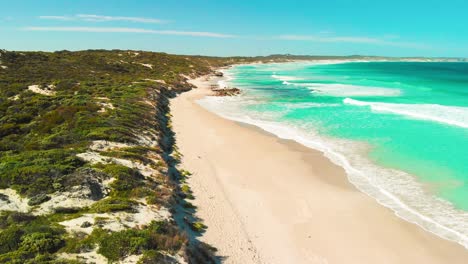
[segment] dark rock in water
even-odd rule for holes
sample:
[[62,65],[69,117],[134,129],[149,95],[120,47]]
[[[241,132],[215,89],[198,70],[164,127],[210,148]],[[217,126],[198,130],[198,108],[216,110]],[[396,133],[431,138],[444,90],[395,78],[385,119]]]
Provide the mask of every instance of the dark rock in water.
[[224,76],[223,72],[215,72],[214,75],[218,77],[223,77]]
[[216,94],[216,96],[235,96],[240,94],[241,93],[240,89],[236,88],[227,88],[223,89],[220,89],[214,90]]
[[47,201],[50,200],[50,196],[49,196],[45,194],[39,194],[34,196],[28,201],[28,205],[31,206],[33,206],[38,205]]

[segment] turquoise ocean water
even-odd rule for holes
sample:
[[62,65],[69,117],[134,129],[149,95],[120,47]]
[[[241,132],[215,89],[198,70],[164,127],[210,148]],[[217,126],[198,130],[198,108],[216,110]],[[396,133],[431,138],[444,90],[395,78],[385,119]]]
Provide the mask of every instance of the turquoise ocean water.
[[345,168],[349,179],[357,188],[376,199],[380,203],[392,209],[401,217],[445,238],[456,241],[468,248],[468,63],[422,62],[309,62],[305,63],[263,64],[237,66],[226,71],[228,85],[240,88],[244,91],[240,97],[210,97],[199,101],[203,106],[227,118],[256,125],[280,137],[294,140],[309,147],[323,151],[332,161]]

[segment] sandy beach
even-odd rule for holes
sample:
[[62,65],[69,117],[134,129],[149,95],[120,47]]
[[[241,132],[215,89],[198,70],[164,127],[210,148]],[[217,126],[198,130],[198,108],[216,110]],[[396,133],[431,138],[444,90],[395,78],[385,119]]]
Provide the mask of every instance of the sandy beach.
[[178,147],[183,154],[182,167],[194,173],[188,181],[196,197],[193,203],[198,207],[196,215],[209,227],[200,239],[218,248],[224,263],[468,263],[468,250],[453,242],[441,239],[417,226],[399,218],[390,210],[380,205],[373,199],[358,191],[347,180],[344,170],[330,162],[323,154],[290,141],[282,140],[255,127],[224,119],[198,105],[195,101],[213,93],[204,77],[192,81],[198,88],[182,94],[171,101],[171,108]]

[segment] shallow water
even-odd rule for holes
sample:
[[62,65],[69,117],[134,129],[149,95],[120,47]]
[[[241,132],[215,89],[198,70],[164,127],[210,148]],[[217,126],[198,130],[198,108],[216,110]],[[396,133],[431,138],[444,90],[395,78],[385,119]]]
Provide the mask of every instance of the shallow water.
[[243,65],[235,67],[226,72],[229,78],[229,85],[240,88],[245,92],[240,97],[208,98],[200,101],[202,105],[228,118],[256,125],[281,137],[295,140],[304,145],[321,150],[333,161],[346,169],[350,181],[362,191],[375,198],[381,203],[393,209],[399,216],[441,236],[458,242],[467,247],[468,239],[468,63],[404,62],[379,62],[315,63],[298,63]]

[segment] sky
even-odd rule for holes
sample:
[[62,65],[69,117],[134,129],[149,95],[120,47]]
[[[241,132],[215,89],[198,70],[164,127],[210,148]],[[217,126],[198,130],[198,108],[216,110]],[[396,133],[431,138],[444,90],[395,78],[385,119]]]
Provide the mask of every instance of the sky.
[[315,0],[303,1],[289,0],[285,1],[243,0],[131,0],[0,0],[0,48],[10,50],[41,50],[45,51],[99,49],[126,49],[156,51],[179,54],[226,56],[250,56],[276,54],[325,55],[358,55],[452,57],[468,57],[468,0]]

